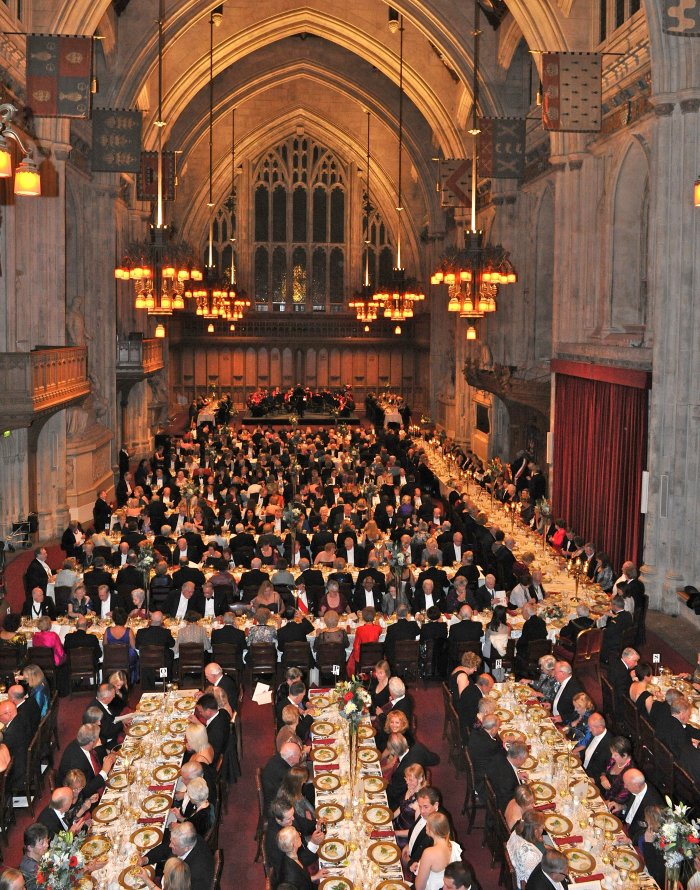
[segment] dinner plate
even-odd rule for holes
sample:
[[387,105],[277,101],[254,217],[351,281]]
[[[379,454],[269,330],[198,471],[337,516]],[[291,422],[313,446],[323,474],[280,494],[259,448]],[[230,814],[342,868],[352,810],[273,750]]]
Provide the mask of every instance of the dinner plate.
[[379,752],[376,748],[366,747],[362,747],[358,749],[358,758],[363,764],[376,763],[380,758]]
[[142,807],[143,811],[152,815],[157,815],[169,809],[172,804],[172,799],[164,794],[153,794],[143,800]]
[[106,802],[99,805],[93,812],[93,820],[97,822],[106,824],[113,821],[119,817],[119,809],[116,804],[110,802]]
[[187,697],[181,698],[175,702],[175,709],[179,711],[189,711],[193,710],[196,704],[196,698],[189,696]]
[[387,866],[397,862],[400,858],[400,848],[394,843],[386,841],[379,841],[369,846],[367,854],[372,861],[381,866]]
[[184,742],[176,740],[171,740],[165,742],[161,747],[161,752],[168,757],[172,757],[182,755],[185,750],[185,746]]
[[331,703],[329,699],[324,696],[320,695],[310,697],[310,701],[312,705],[315,710],[322,710],[328,707]]
[[179,770],[175,765],[169,764],[163,764],[154,769],[153,776],[154,780],[159,783],[166,783],[174,781],[179,775]]
[[323,764],[330,763],[336,761],[338,756],[337,752],[334,748],[322,746],[312,748],[310,754],[311,760]]
[[644,863],[640,856],[631,848],[619,848],[612,853],[612,862],[616,869],[625,869],[629,872],[636,873],[642,871],[644,867]]
[[175,735],[180,735],[184,733],[189,725],[189,721],[183,718],[178,718],[169,723],[168,729],[169,733]]
[[406,882],[402,880],[392,879],[382,881],[382,882],[376,886],[376,890],[410,890],[410,885]]
[[123,771],[116,772],[112,772],[109,777],[106,783],[107,787],[112,790],[119,791],[126,789],[129,785],[129,779],[127,773]]
[[499,708],[493,713],[499,718],[501,722],[506,723],[512,720],[514,715],[511,711],[504,708]]
[[335,803],[326,803],[317,807],[315,811],[316,818],[324,820],[330,824],[334,824],[342,820],[344,815],[344,811],[342,807]]
[[327,839],[318,847],[318,855],[319,859],[329,862],[339,862],[347,858],[349,851],[349,847],[345,840],[338,837],[332,837]]
[[111,848],[111,843],[109,839],[100,835],[91,835],[86,838],[80,849],[85,859],[89,861],[98,859],[108,853]]
[[319,890],[353,890],[353,882],[341,875],[324,878],[320,883]]
[[580,874],[591,873],[595,867],[596,863],[595,859],[588,851],[575,847],[563,851],[566,857],[568,865],[570,871],[576,874]]
[[373,794],[377,794],[384,790],[386,783],[382,777],[378,776],[364,776],[364,787],[366,792]]
[[512,729],[504,729],[499,732],[501,738],[504,743],[511,743],[517,741],[525,741],[526,737],[524,733],[520,731]]
[[565,752],[561,752],[554,755],[554,761],[560,766],[565,768],[568,760],[569,768],[573,769],[579,767],[581,764],[579,760],[573,755]]
[[381,805],[373,805],[366,808],[363,814],[363,819],[373,825],[383,825],[391,822],[393,816],[392,812],[387,806]]
[[311,733],[316,736],[325,737],[331,736],[335,731],[335,725],[328,721],[315,721],[311,726]]
[[556,795],[556,791],[553,786],[543,781],[535,780],[530,783],[535,799],[538,803],[550,801],[554,799]]
[[586,792],[585,797],[590,800],[597,796],[598,792],[597,788],[593,782],[582,779],[575,779],[570,782],[569,786],[572,792],[577,785],[586,785]]
[[544,825],[545,830],[551,835],[555,837],[568,837],[572,835],[573,829],[573,823],[565,816],[555,813],[551,813],[545,816]]
[[127,730],[127,736],[138,739],[142,738],[149,734],[151,730],[151,724],[147,722],[141,722],[137,723],[133,723]]
[[160,709],[162,704],[162,700],[153,698],[144,698],[139,701],[136,709],[138,712],[145,713],[150,713]]
[[92,877],[88,875],[82,875],[77,881],[73,886],[72,884],[73,890],[93,890],[95,887],[95,883]]
[[316,789],[323,792],[331,792],[337,789],[340,785],[340,779],[334,773],[324,772],[314,777],[313,784]]
[[156,846],[162,841],[163,833],[161,829],[153,826],[144,826],[137,829],[130,837],[131,842],[140,850],[148,850]]
[[358,726],[358,730],[357,735],[360,740],[365,740],[374,737],[376,734],[376,730],[368,723],[363,723]]
[[598,812],[593,815],[593,823],[605,831],[610,831],[615,833],[623,831],[623,826],[620,820],[613,814],[604,812]]
[[[141,890],[149,885],[140,877],[141,867],[137,865],[131,865],[124,869],[119,876],[119,885],[130,890]],[[144,866],[151,880],[153,880],[155,875],[155,871],[152,866]]]
[[547,716],[548,714],[547,710],[539,705],[535,705],[528,708],[527,713],[529,717],[536,719],[541,719]]
[[523,763],[520,768],[521,770],[528,771],[536,769],[538,764],[536,760],[530,755],[528,755]]
[[543,742],[550,745],[555,743],[561,739],[560,735],[557,731],[552,728],[547,728],[542,731],[540,735]]

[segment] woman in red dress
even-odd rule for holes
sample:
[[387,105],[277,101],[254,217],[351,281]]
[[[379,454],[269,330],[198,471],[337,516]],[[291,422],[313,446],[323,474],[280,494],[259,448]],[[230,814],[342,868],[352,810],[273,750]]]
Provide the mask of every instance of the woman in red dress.
[[371,607],[365,607],[361,613],[363,624],[359,625],[356,630],[352,652],[347,663],[347,668],[348,676],[352,678],[360,658],[360,648],[363,643],[373,643],[378,641],[382,631],[381,625],[374,623],[375,615],[375,609]]

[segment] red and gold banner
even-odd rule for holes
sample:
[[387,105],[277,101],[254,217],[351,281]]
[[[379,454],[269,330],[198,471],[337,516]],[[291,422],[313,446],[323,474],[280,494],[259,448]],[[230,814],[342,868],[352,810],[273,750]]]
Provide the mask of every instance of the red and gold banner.
[[92,61],[92,37],[28,35],[26,58],[27,104],[35,116],[88,118],[90,114]]
[[[158,192],[158,151],[146,151],[141,153],[141,159],[140,168],[137,180],[137,199],[141,201],[156,200]],[[164,201],[175,201],[175,152],[166,151],[162,153],[162,192]]]

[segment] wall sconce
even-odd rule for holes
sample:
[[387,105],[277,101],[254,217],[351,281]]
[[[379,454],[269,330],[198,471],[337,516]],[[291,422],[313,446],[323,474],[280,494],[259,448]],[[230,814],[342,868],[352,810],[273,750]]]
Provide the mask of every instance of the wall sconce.
[[694,207],[700,207],[700,177],[698,177],[694,184]]
[[11,124],[18,109],[10,103],[0,104],[0,178],[12,178],[12,159],[8,144],[8,138],[14,140],[25,156],[15,170],[14,194],[18,196],[36,197],[41,195],[41,182],[38,168],[37,149],[36,144],[26,137],[27,145]]

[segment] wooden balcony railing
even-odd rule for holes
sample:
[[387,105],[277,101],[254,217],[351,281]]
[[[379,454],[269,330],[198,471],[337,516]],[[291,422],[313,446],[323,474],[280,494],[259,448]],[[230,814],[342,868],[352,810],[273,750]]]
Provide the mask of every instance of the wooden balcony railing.
[[117,378],[121,380],[138,381],[162,369],[164,365],[163,352],[163,341],[159,339],[146,339],[133,336],[129,337],[119,337],[117,345]]
[[0,390],[0,424],[5,428],[18,428],[29,425],[38,415],[57,411],[85,397],[90,391],[90,382],[87,375],[87,349],[83,347],[46,347],[37,349],[29,353],[0,353],[0,375],[3,380],[3,386]]

